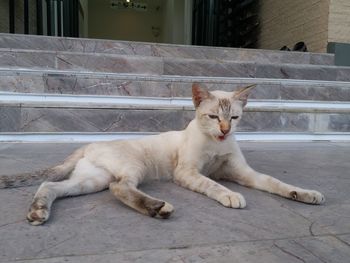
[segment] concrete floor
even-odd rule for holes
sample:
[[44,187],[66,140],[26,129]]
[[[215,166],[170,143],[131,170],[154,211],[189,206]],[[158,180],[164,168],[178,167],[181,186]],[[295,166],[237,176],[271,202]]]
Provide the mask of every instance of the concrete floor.
[[[225,186],[244,195],[247,201],[247,208],[242,210],[228,209],[204,196],[179,187],[170,182],[159,182],[147,183],[141,187],[145,192],[172,203],[175,207],[175,213],[167,220],[150,218],[137,213],[119,202],[107,191],[89,195],[59,200],[54,204],[51,218],[46,224],[36,227],[29,225],[24,219],[29,205],[37,187],[28,187],[8,189],[0,189],[0,262],[48,262],[52,263],[65,262],[210,262],[350,262],[350,143],[332,143],[316,142],[314,143],[241,143],[242,150],[251,166],[262,172],[270,174],[286,182],[300,186],[321,191],[326,197],[326,204],[319,206],[307,205],[255,190],[242,187],[232,183],[222,182]],[[55,164],[80,145],[74,144],[0,144],[0,174],[5,175],[34,170]]]

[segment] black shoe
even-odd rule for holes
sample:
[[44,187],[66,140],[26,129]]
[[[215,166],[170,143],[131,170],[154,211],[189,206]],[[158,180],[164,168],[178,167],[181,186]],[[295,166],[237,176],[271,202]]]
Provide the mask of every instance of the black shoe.
[[284,46],[279,50],[284,51],[291,51],[289,47],[285,46]]
[[308,52],[306,44],[303,42],[299,42],[295,44],[293,48],[293,51],[306,52]]

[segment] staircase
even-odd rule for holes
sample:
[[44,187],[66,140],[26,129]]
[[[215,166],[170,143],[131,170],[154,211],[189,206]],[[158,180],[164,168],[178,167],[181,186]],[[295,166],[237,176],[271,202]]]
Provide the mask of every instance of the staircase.
[[334,57],[330,54],[305,53],[175,45],[119,41],[65,38],[4,34],[0,34],[0,142],[80,142],[102,140],[131,138],[171,130],[182,130],[195,115],[191,100],[191,85],[194,81],[202,83],[212,90],[218,89],[230,91],[245,85],[257,84],[248,104],[236,135],[238,140],[267,141],[350,141],[350,67],[334,67]]

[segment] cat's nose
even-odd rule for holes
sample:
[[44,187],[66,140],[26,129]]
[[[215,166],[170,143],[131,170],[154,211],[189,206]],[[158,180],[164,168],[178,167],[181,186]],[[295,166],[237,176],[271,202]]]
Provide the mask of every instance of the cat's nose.
[[231,126],[228,124],[230,123],[223,122],[221,123],[220,124],[220,131],[225,135],[230,132]]
[[229,133],[230,129],[228,128],[226,129],[220,129],[221,131],[224,135],[228,133]]

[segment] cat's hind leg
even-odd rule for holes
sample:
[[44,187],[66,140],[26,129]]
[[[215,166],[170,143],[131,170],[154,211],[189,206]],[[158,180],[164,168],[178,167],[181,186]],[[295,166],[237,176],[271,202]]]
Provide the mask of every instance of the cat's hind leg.
[[137,189],[138,181],[131,176],[124,176],[115,182],[110,183],[109,188],[112,194],[125,204],[143,214],[153,217],[168,218],[174,210],[173,206],[166,202],[152,197]]
[[40,225],[47,221],[49,217],[52,204],[57,198],[69,196],[73,196],[97,192],[108,188],[109,183],[114,180],[114,177],[104,170],[93,165],[87,160],[83,158],[77,164],[69,179],[58,182],[43,182],[35,195],[27,216],[29,223],[33,225]]

